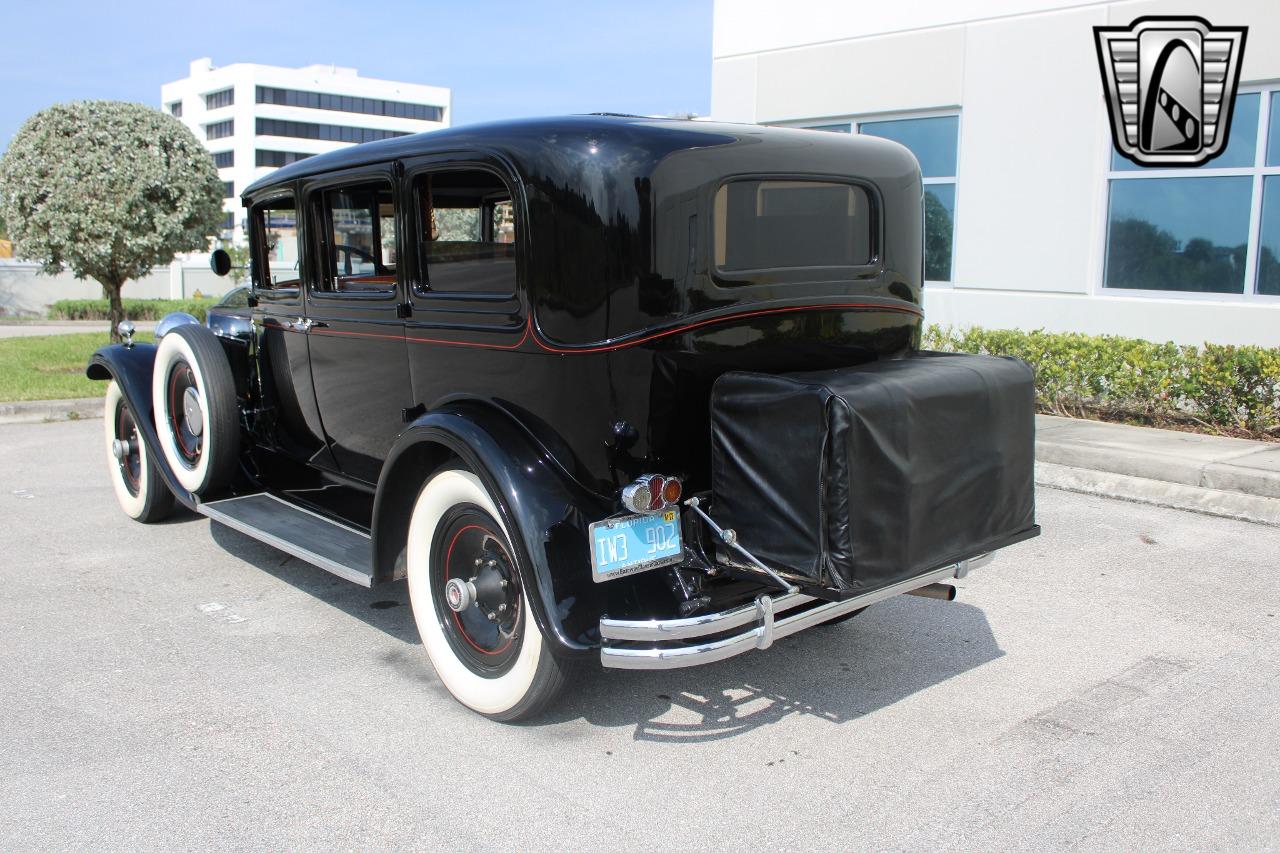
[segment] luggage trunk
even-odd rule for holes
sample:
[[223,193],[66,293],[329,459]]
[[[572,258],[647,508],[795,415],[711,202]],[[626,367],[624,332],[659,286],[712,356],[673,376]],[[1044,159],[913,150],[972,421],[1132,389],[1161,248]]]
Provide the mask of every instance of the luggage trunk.
[[713,487],[712,516],[723,526],[735,529],[743,546],[768,565],[812,584],[847,594],[867,592],[1034,535],[1034,373],[1026,363],[1013,358],[922,352],[906,358],[832,370],[780,375],[728,372],[716,381],[711,398]]

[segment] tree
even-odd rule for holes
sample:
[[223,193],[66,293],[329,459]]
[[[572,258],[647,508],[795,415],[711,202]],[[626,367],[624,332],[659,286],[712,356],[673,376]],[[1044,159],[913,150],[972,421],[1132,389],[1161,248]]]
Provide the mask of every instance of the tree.
[[112,341],[120,339],[115,327],[124,317],[120,291],[126,281],[143,276],[154,266],[166,264],[179,252],[204,250],[223,220],[221,183],[209,154],[186,127],[174,117],[139,104],[107,101],[89,101],[51,106],[28,119],[14,137],[0,164],[0,216],[7,224],[15,255],[38,261],[47,275],[69,268],[76,277],[98,280],[110,304]]

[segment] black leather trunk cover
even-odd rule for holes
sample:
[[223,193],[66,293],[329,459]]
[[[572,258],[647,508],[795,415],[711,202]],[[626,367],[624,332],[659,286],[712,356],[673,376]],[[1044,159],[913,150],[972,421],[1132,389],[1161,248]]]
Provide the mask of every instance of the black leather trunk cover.
[[1026,363],[1012,358],[921,352],[907,358],[819,372],[776,375],[732,371],[718,378],[712,393],[713,493],[712,514],[722,526],[735,528],[742,545],[767,564],[796,573],[815,583],[843,591],[866,592],[989,550],[1034,526],[1034,373]]

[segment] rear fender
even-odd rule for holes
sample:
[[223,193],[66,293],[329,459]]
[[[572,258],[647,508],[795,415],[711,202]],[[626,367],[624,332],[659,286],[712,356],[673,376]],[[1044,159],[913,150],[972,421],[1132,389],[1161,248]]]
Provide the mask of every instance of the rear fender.
[[161,449],[156,431],[151,393],[153,368],[157,349],[156,345],[139,343],[131,346],[116,344],[101,348],[94,353],[86,369],[86,375],[92,380],[115,380],[128,404],[136,416],[135,420],[152,460],[169,490],[188,509],[195,510],[197,502],[195,497],[178,483],[171,470]]
[[432,473],[456,460],[476,474],[494,497],[503,521],[511,535],[523,588],[537,593],[528,597],[535,620],[559,656],[580,654],[599,645],[598,620],[604,608],[603,597],[592,579],[587,535],[590,520],[608,515],[610,508],[567,476],[562,468],[504,411],[476,402],[457,402],[420,417],[401,434],[384,465],[375,500],[373,522],[374,571],[376,581],[395,578],[407,537],[408,521],[416,498]]

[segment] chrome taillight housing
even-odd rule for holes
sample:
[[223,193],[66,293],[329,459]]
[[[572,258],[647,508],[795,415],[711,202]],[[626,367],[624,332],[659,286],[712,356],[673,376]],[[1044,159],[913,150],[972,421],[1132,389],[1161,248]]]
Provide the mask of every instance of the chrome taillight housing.
[[677,477],[667,477],[657,474],[647,474],[624,487],[621,493],[621,502],[628,511],[635,513],[641,513],[658,511],[677,503],[682,493],[682,484]]

